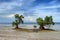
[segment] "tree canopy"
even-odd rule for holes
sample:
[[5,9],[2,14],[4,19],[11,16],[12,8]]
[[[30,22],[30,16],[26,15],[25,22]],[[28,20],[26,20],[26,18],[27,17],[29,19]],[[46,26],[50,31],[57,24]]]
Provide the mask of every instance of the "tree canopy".
[[46,16],[44,19],[44,20],[41,18],[37,18],[36,20],[38,25],[40,25],[40,29],[46,29],[44,27],[45,25],[49,25],[49,26],[54,24],[52,16]]
[[19,24],[22,23],[23,23],[23,17],[24,19],[23,15],[15,14],[15,20],[12,24],[14,27],[15,25],[17,30]]

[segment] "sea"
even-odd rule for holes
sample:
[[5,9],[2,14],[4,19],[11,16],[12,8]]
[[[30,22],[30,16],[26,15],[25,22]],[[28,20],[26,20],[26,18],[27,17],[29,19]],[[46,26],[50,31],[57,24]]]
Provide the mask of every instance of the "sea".
[[[37,30],[39,27],[39,25],[35,23],[29,23],[27,24],[23,23],[25,24],[20,24],[19,27],[22,28],[33,29],[34,27],[32,26],[37,26]],[[60,31],[60,23],[56,23],[55,25],[51,25],[50,29],[52,29]],[[11,23],[6,23],[8,24],[4,23],[0,23],[0,27],[13,27]],[[49,27],[44,26],[47,28]]]

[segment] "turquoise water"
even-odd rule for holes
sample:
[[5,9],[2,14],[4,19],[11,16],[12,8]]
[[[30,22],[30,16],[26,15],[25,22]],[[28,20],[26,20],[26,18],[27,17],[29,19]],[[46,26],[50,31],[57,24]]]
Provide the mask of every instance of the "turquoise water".
[[[39,28],[39,25],[35,24],[22,24],[20,25],[19,26],[19,27],[24,28],[32,29],[34,25],[38,26],[36,27]],[[54,24],[56,25],[52,25],[50,28],[55,30],[59,30],[60,32],[60,24]],[[0,24],[0,27],[12,27],[12,25],[10,24]]]

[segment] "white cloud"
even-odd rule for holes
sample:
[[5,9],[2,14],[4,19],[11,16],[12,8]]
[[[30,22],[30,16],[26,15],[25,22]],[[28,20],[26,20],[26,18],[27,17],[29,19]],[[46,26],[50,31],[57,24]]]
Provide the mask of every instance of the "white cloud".
[[11,14],[5,17],[9,18],[13,18],[15,14]]
[[60,5],[54,5],[45,7],[43,8],[60,8]]
[[0,17],[7,18],[14,18],[14,16],[15,14],[24,15],[23,13],[25,13],[21,11],[19,12],[20,11],[16,12],[12,14],[0,15]]
[[22,11],[18,11],[13,14],[15,14],[24,15],[24,12]]
[[[57,9],[55,8],[60,8],[60,7],[59,3],[58,5],[56,5],[44,6],[39,5],[31,9],[34,13],[35,17],[37,18],[38,17],[45,18],[45,16],[53,16],[53,19],[56,23],[56,19],[59,20],[60,15],[58,18],[59,13],[57,13]],[[57,19],[56,17],[57,15]],[[34,10],[32,10],[32,9],[33,9]]]
[[14,18],[15,13],[16,14],[23,15],[23,12],[21,10],[20,12],[16,12],[13,14],[6,15],[5,18]]
[[0,15],[0,17],[5,18],[13,18],[15,14],[11,14],[7,15]]
[[35,22],[36,21],[36,17],[35,19],[36,16],[25,16],[24,19],[24,21],[29,22]]
[[43,6],[39,5],[33,8],[36,9],[53,9],[60,8],[60,4],[55,5],[45,6]]
[[[34,1],[36,0],[28,0],[30,1],[26,0],[16,0],[12,2],[6,2],[0,3],[0,10],[9,10],[14,8],[15,6],[20,7],[27,6]],[[27,1],[27,2],[26,3],[26,1]]]
[[13,10],[17,5],[17,7],[21,7],[23,5],[22,1],[18,2],[16,1],[12,1],[14,2],[6,2],[0,3],[0,13],[4,12],[4,13],[8,10]]
[[[58,10],[56,8],[59,8],[60,7],[60,4],[58,4],[57,5],[55,4],[56,0],[54,0],[52,2],[50,2],[51,5],[48,5],[46,6],[45,4],[44,5],[42,5],[41,4],[36,6],[37,6],[32,8],[32,7],[30,8],[30,5],[32,4],[32,2],[34,2],[35,0],[30,0],[28,1],[28,0],[17,0],[12,2],[5,2],[5,3],[2,3],[0,4],[0,13],[3,13],[3,15],[0,15],[0,17],[4,17],[4,18],[12,18],[12,20],[15,14],[23,15],[25,18],[24,19],[25,21],[28,21],[28,22],[35,22],[36,21],[36,18],[41,17],[44,18],[45,16],[49,16],[52,15],[54,17],[54,22],[56,19],[58,20],[59,18],[57,15],[58,15],[56,11]],[[35,16],[26,16],[24,15],[24,11],[21,11],[19,10],[19,11],[15,11],[13,13],[10,14],[10,13],[7,14],[5,12],[8,12],[8,10],[14,10],[15,7],[22,7],[22,8],[28,8],[27,10],[29,11],[28,13],[30,13],[30,11],[33,11],[34,14],[33,15]],[[6,15],[4,15],[4,12]],[[56,18],[56,16],[58,17]],[[50,10],[50,9],[52,9]],[[31,14],[33,14],[31,13]],[[28,7],[29,7],[29,8]]]

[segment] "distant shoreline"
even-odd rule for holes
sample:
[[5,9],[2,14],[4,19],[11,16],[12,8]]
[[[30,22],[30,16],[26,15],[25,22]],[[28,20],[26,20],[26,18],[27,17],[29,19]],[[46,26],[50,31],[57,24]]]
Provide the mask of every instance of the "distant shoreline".
[[[23,23],[26,24],[38,24],[33,22],[32,22],[30,23]],[[1,24],[13,24],[11,23],[0,23]],[[55,24],[60,24],[60,22],[55,22]]]

